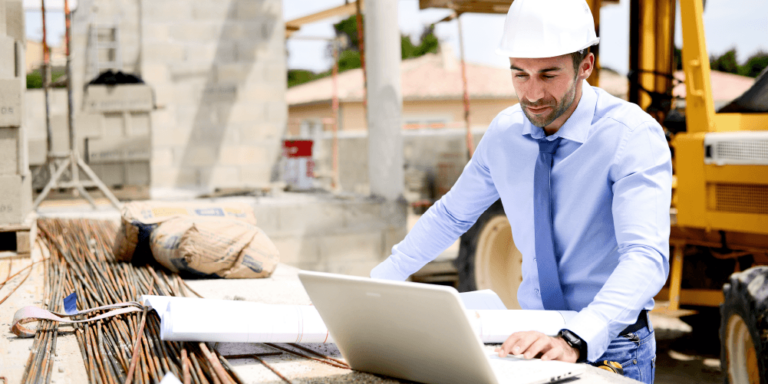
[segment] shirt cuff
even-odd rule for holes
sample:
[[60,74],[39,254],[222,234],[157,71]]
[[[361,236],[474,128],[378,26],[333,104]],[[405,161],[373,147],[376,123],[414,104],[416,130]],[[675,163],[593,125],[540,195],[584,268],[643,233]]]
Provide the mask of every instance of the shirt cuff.
[[391,256],[371,270],[370,274],[370,278],[386,280],[405,281],[408,277],[408,275],[403,273],[397,267],[393,261]]
[[594,362],[602,356],[610,343],[608,324],[602,318],[597,316],[587,308],[585,308],[566,323],[564,329],[568,329],[587,343],[587,361]]

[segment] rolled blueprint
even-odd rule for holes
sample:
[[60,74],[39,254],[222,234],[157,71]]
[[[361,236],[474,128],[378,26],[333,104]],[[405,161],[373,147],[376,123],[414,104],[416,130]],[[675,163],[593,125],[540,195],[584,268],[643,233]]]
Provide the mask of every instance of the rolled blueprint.
[[236,342],[254,343],[258,342],[289,343],[330,343],[334,342],[315,307],[304,305],[273,305],[242,301],[215,300],[158,296],[142,296],[143,302],[157,311],[161,321],[161,339],[171,341]]
[[[315,307],[304,305],[275,305],[250,302],[157,296],[142,296],[142,303],[156,310],[161,320],[161,339],[171,341],[230,342],[259,343],[263,342],[284,343],[333,343],[333,340]],[[514,332],[535,330],[550,335],[556,335],[565,325],[566,321],[575,315],[575,311],[513,310],[467,310],[466,313],[475,332],[484,343],[502,343]]]

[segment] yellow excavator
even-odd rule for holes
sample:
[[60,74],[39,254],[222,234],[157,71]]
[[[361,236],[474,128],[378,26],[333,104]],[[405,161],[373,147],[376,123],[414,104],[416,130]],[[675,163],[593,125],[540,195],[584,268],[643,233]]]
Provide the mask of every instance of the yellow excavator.
[[[638,104],[661,122],[666,131],[673,157],[674,174],[671,219],[670,254],[671,270],[667,285],[657,297],[657,310],[675,313],[681,307],[720,307],[721,363],[726,382],[735,383],[768,384],[768,70],[763,71],[754,85],[743,95],[716,112],[710,82],[710,68],[702,17],[704,9],[703,0],[679,0],[683,35],[682,59],[685,78],[686,98],[680,101],[672,97],[672,87],[681,80],[673,77],[674,65],[675,0],[630,0],[630,47],[629,100]],[[494,289],[509,308],[519,307],[515,294],[522,279],[521,270],[522,255],[516,247],[507,218],[499,201],[490,207],[461,239],[459,256],[454,263],[459,273],[459,290]],[[512,0],[420,0],[420,8],[436,7],[449,8],[457,12],[505,13]],[[600,6],[617,1],[588,0],[598,27]],[[588,82],[599,87],[596,70]]]

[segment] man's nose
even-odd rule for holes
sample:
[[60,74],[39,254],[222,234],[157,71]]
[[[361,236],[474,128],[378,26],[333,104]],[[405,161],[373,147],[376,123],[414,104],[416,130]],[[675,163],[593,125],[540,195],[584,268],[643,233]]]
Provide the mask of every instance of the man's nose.
[[525,98],[531,103],[536,103],[542,100],[545,96],[544,88],[540,82],[535,79],[531,79],[528,83],[525,92]]

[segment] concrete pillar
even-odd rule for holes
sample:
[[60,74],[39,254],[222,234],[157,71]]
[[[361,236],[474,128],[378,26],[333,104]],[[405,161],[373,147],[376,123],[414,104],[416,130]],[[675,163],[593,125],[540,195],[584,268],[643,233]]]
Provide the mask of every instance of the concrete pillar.
[[388,200],[396,200],[402,196],[404,187],[403,156],[403,148],[401,132],[401,121],[402,101],[400,68],[401,56],[400,34],[398,26],[398,2],[389,0],[367,0],[365,12],[365,41],[368,91],[367,96],[369,178],[371,195],[382,197]]

